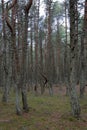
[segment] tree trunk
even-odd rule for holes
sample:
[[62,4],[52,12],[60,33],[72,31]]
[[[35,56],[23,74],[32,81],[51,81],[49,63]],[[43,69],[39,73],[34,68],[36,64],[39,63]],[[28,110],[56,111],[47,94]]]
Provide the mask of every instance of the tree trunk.
[[[4,75],[4,84],[3,88],[4,86],[3,91],[4,91],[3,94],[2,101],[4,102],[8,102],[8,94],[9,88],[8,84],[9,80],[8,81],[9,75],[8,77],[9,73],[8,75],[7,63],[7,59],[6,48],[7,47],[6,44],[6,31],[5,27],[6,29],[5,22],[3,19],[3,42],[4,48],[3,53],[4,51],[3,56],[3,61]],[[4,5],[4,1],[2,0],[2,16],[4,19],[4,12],[5,14]]]
[[24,27],[24,31],[23,35],[25,36],[23,36],[24,40],[23,38],[22,49],[22,71],[21,69],[22,73],[22,78],[23,82],[21,83],[23,83],[21,88],[22,96],[23,110],[24,108],[25,112],[28,112],[29,109],[27,101],[27,93],[26,95],[27,90],[26,86],[27,82],[27,68],[26,70],[27,62],[27,51],[28,41],[27,43],[28,35],[28,17],[29,11],[31,7],[32,3],[33,0],[31,0],[26,4],[25,9],[25,15],[24,19],[25,17]]
[[83,30],[82,34],[83,32],[81,39],[81,57],[80,55],[81,59],[81,69],[80,67],[81,72],[80,81],[80,97],[83,98],[84,96],[86,82],[87,78],[86,80],[87,74],[87,0],[85,0],[85,5],[84,9],[85,7],[84,12],[84,21],[83,26]]
[[69,92],[71,105],[72,111],[73,116],[77,118],[79,118],[80,114],[80,107],[77,93],[76,88],[76,79],[75,78],[76,74],[76,70],[75,66],[76,62],[76,58],[77,44],[76,40],[75,27],[75,0],[71,0],[69,1],[70,7],[70,51],[71,55],[70,64],[70,81]]

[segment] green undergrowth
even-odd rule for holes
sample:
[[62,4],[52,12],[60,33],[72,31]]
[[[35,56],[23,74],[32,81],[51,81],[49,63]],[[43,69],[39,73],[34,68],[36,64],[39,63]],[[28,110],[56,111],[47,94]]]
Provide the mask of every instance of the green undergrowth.
[[[78,120],[71,116],[70,110],[70,106],[68,97],[60,95],[58,96],[52,96],[52,97],[48,95],[41,96],[41,95],[36,96],[33,94],[28,93],[28,100],[29,108],[30,108],[28,113],[24,113],[24,111],[21,116],[17,116],[15,113],[15,94],[13,93],[11,93],[9,98],[9,102],[7,104],[0,102],[0,130],[87,130],[87,97],[80,101],[81,103],[82,112],[81,113],[81,118],[79,119]],[[1,94],[0,97],[1,99]],[[22,103],[21,106],[22,108]]]

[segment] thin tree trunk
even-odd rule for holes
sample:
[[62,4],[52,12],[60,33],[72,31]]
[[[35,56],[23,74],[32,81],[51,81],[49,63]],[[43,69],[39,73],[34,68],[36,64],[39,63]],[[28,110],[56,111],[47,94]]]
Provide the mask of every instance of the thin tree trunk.
[[[6,17],[5,15],[6,21],[6,22],[11,32],[12,44],[11,46],[13,51],[12,50],[13,55],[13,59],[12,60],[14,61],[12,61],[14,64],[14,81],[15,85],[16,97],[16,112],[19,116],[21,113],[19,102],[19,97],[18,99],[19,95],[18,97],[19,92],[18,94],[19,84],[19,72],[20,74],[19,60],[17,49],[16,45],[16,41],[15,26],[16,10],[15,6],[17,2],[17,0],[13,0],[11,4],[7,5],[7,8],[5,12]],[[10,20],[8,16],[8,11],[11,10],[12,8],[12,25],[10,21]]]
[[[3,19],[3,40],[4,48],[3,53],[4,51],[3,56],[3,60],[4,74],[4,84],[3,88],[4,86],[3,91],[4,89],[2,100],[4,102],[8,102],[8,76],[7,63],[6,49],[6,33],[5,26],[5,22]],[[2,16],[4,20],[4,12],[5,14],[4,5],[4,1],[2,0]]]
[[24,32],[24,37],[22,49],[22,74],[23,82],[21,90],[22,96],[23,109],[24,109],[26,113],[27,111],[28,113],[29,109],[27,101],[27,93],[26,95],[27,91],[26,85],[27,81],[27,69],[26,68],[27,64],[26,66],[27,62],[27,49],[28,41],[27,43],[28,35],[28,17],[29,11],[31,7],[33,0],[31,0],[26,4],[25,9],[25,17]]
[[87,78],[86,79],[87,75],[87,0],[85,0],[85,4],[84,15],[83,31],[83,33],[81,39],[81,71],[80,84],[80,97],[83,98],[84,96],[86,82]]
[[65,79],[66,91],[66,95],[69,95],[69,81],[68,78],[69,80],[68,76],[69,78],[68,73],[68,67],[67,69],[68,64],[68,60],[67,47],[68,38],[67,37],[67,1],[65,0],[65,33],[66,37],[65,42],[65,54],[64,59],[65,69],[65,73],[64,71],[65,75]]
[[84,44],[83,37],[82,35],[81,42],[81,52],[80,57],[81,61],[80,65],[81,63],[80,67],[81,65],[80,70],[80,74],[81,72],[80,79],[80,98],[83,98],[84,97],[85,85],[85,63],[84,50]]

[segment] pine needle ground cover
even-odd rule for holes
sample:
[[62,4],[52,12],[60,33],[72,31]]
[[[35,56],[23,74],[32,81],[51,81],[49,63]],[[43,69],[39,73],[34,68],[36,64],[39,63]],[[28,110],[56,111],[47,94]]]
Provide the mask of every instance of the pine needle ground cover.
[[[24,113],[24,111],[21,116],[17,116],[15,112],[15,96],[13,92],[12,94],[11,92],[9,101],[7,104],[0,102],[0,130],[87,130],[87,96],[85,96],[83,100],[80,101],[81,107],[81,118],[78,120],[71,116],[70,110],[70,106],[68,97],[64,95],[59,94],[57,95],[52,96],[46,95],[40,96],[42,95],[35,96],[34,94],[28,93],[28,100],[30,109],[28,113]],[[0,93],[0,97],[2,96]]]

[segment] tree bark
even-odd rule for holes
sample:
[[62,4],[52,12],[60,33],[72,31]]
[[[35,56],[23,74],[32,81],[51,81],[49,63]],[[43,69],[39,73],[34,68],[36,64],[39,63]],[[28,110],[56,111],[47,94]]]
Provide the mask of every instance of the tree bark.
[[27,91],[26,85],[27,81],[27,72],[26,68],[27,64],[27,52],[28,40],[27,42],[28,36],[28,17],[29,11],[31,7],[33,0],[29,0],[25,7],[25,18],[24,31],[23,35],[25,36],[23,36],[24,40],[23,38],[22,49],[22,71],[21,69],[22,73],[22,77],[23,81],[22,84],[23,82],[21,90],[22,96],[23,110],[24,108],[25,112],[28,112],[29,109],[27,101],[27,93],[26,95]]
[[77,44],[76,40],[75,27],[75,0],[71,0],[69,1],[70,7],[70,51],[71,55],[70,66],[70,84],[69,89],[70,99],[71,105],[72,113],[74,117],[79,118],[80,114],[80,107],[77,93],[76,88],[76,78],[75,80],[76,72],[75,64],[76,62],[76,58]]
[[85,86],[87,83],[86,79],[87,80],[86,76],[87,78],[87,0],[85,0],[85,5],[84,9],[85,7],[84,12],[84,21],[83,26],[83,30],[82,34],[83,32],[81,39],[81,71],[80,84],[80,97],[83,98],[84,97],[85,87]]

